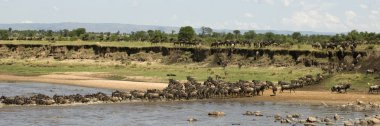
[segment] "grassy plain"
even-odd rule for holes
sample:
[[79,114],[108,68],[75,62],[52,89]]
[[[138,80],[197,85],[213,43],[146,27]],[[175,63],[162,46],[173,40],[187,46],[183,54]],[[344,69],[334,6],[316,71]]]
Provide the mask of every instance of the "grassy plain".
[[318,68],[292,66],[294,67],[244,67],[240,69],[236,66],[229,66],[224,69],[221,67],[208,67],[207,65],[195,63],[191,64],[178,64],[166,65],[157,63],[139,62],[133,62],[127,66],[116,62],[99,62],[83,60],[64,61],[44,60],[26,60],[0,59],[0,74],[7,74],[29,76],[57,73],[68,72],[92,72],[107,73],[106,78],[110,79],[119,80],[149,81],[158,82],[166,82],[168,78],[167,74],[171,73],[177,75],[173,78],[180,80],[185,80],[187,76],[192,76],[199,80],[206,80],[208,76],[216,77],[214,75],[219,75],[223,77],[228,81],[247,80],[266,80],[275,81],[282,80],[289,81],[308,74],[314,75],[322,71]]

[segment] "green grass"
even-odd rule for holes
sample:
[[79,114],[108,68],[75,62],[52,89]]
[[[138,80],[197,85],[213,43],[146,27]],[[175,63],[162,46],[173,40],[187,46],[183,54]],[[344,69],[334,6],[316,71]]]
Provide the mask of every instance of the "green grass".
[[378,77],[378,75],[368,75],[361,73],[357,73],[353,72],[351,73],[339,73],[335,74],[330,78],[323,81],[322,84],[323,88],[327,90],[331,88],[334,84],[335,85],[342,83],[350,83],[352,84],[351,89],[355,91],[368,91],[368,87],[369,87],[368,83],[371,84],[378,84],[379,80],[374,78]]
[[97,45],[102,46],[121,47],[143,47],[160,46],[171,47],[174,45],[170,43],[164,43],[152,44],[149,42],[133,41],[135,42],[98,42],[80,41],[59,41],[55,42],[41,41],[0,41],[0,44],[32,44],[51,45],[90,45]]
[[158,78],[157,82],[166,82],[169,77],[165,76],[169,73],[176,74],[175,79],[181,80],[185,80],[187,76],[192,76],[201,81],[206,80],[208,76],[212,76],[219,75],[223,77],[228,81],[247,80],[266,80],[275,81],[282,80],[289,81],[308,74],[314,74],[321,73],[320,69],[315,68],[297,67],[286,67],[288,68],[280,67],[244,67],[240,69],[236,66],[227,67],[226,69],[219,67],[201,67],[200,64],[178,64],[170,65],[154,64],[150,65],[133,63],[130,65],[106,65],[101,63],[97,64],[65,63],[57,61],[46,64],[46,62],[40,61],[27,62],[21,61],[12,61],[11,65],[7,61],[1,60],[0,73],[7,74],[11,74],[28,76],[48,74],[56,72],[105,72],[111,74],[111,76],[105,77],[109,79],[123,80],[123,77],[134,76],[141,76],[154,78]]

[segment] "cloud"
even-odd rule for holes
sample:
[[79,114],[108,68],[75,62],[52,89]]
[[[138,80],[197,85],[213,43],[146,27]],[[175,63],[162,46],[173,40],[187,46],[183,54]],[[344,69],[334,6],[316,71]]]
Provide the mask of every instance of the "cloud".
[[379,11],[375,10],[372,10],[371,13],[375,15],[379,14]]
[[345,14],[347,19],[350,20],[354,19],[357,15],[354,11],[350,10],[351,11],[346,11]]
[[33,21],[29,20],[23,20],[25,21],[21,21],[21,23],[28,24],[33,23]]
[[274,4],[274,1],[272,0],[264,0],[265,2],[266,3],[272,5]]
[[230,24],[230,29],[240,29],[245,30],[260,29],[271,29],[271,26],[270,25],[260,24],[260,25],[254,22],[244,22],[236,20],[235,20],[231,26]]
[[330,30],[345,29],[346,27],[342,22],[339,17],[333,15],[327,12],[323,13],[317,10],[310,10],[308,11],[304,11],[296,12],[289,18],[284,18],[282,19],[282,23],[288,25],[296,27],[300,29],[310,28],[316,30],[323,30],[328,29]]
[[365,4],[360,4],[359,6],[364,9],[367,9],[369,7]]
[[246,12],[248,13],[244,13],[244,17],[249,18],[253,18],[254,16],[250,13]]
[[170,19],[173,20],[177,20],[178,18],[179,17],[175,14],[173,14]]
[[284,5],[284,6],[288,7],[294,0],[282,0],[282,1]]
[[51,7],[54,9],[52,10],[58,11],[61,9],[56,6]]
[[265,4],[273,5],[275,3],[274,0],[241,0],[244,2],[250,2],[248,3],[252,2],[258,4],[264,3]]
[[131,5],[133,6],[131,7],[135,7],[139,6],[139,2],[137,0],[133,0]]

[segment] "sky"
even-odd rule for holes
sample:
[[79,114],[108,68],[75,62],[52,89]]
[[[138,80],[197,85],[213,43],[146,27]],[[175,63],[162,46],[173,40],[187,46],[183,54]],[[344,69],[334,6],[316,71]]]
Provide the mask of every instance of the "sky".
[[0,23],[56,23],[67,22],[90,23],[113,23],[168,26],[185,26],[189,25],[195,27],[207,26],[216,29],[266,30],[312,31],[323,32],[346,32],[355,29],[361,31],[380,32],[380,0],[0,0]]

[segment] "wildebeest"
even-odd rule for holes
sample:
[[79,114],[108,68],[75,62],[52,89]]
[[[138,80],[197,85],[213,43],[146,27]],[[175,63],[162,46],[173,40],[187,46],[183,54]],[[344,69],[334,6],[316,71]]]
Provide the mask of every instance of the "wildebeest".
[[176,76],[176,74],[168,73],[170,74],[165,75],[168,76]]
[[351,86],[351,84],[347,83],[348,84],[343,84],[335,85],[331,88],[331,92],[346,93],[347,92],[347,88],[348,90]]
[[370,74],[374,74],[377,70],[378,69],[369,69],[366,71],[366,75]]
[[267,86],[263,84],[259,84],[261,85],[256,85],[255,87],[256,95],[260,96],[258,95],[260,95],[260,91],[262,96]]
[[295,92],[296,86],[295,86],[290,83],[285,82],[281,81],[279,81],[278,84],[279,85],[281,86],[281,92],[283,92],[285,90],[289,90],[291,94],[292,90],[293,90],[294,94]]
[[379,93],[380,89],[380,85],[372,85],[374,86],[370,86],[369,89],[368,93],[374,93],[376,90],[376,93]]

